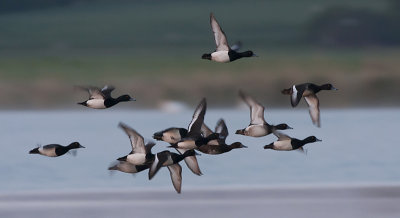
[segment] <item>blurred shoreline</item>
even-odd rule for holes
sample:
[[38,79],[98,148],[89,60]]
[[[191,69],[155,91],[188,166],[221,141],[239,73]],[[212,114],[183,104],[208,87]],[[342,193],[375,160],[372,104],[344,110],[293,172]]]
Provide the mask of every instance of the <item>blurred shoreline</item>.
[[400,213],[398,206],[400,199],[400,185],[375,185],[371,186],[344,186],[290,187],[244,188],[240,189],[234,188],[210,189],[185,189],[181,195],[177,194],[172,191],[158,190],[133,190],[78,192],[43,193],[0,195],[0,215],[6,217],[23,217],[29,215],[29,217],[54,217],[55,213],[59,217],[88,217],[88,213],[97,217],[130,217],[134,216],[157,217],[187,217],[190,213],[190,217],[242,217],[247,214],[253,217],[261,217],[270,216],[307,218],[314,217],[361,217],[365,218],[374,217],[398,217]]

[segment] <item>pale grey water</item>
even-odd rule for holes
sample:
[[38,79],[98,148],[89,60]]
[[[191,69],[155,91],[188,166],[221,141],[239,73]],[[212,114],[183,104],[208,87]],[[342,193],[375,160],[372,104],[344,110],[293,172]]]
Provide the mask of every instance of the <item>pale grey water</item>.
[[[303,155],[299,152],[283,152],[264,150],[263,146],[270,143],[276,138],[272,135],[260,138],[251,138],[233,134],[237,130],[249,124],[249,110],[208,110],[204,121],[212,128],[220,117],[224,118],[229,128],[228,142],[241,141],[249,148],[236,150],[217,156],[209,156],[204,154],[198,157],[200,167],[204,175],[200,176],[193,175],[183,163],[183,184],[182,191],[198,188],[202,189],[219,187],[288,186],[322,184],[400,184],[400,140],[398,134],[400,119],[400,109],[352,109],[344,110],[322,109],[322,129],[312,126],[307,109],[280,110],[266,110],[266,120],[272,123],[286,122],[295,129],[284,132],[293,137],[304,138],[313,134],[324,141],[307,145],[308,155]],[[106,169],[113,160],[130,152],[130,144],[128,138],[122,130],[116,127],[121,120],[150,140],[153,133],[171,126],[187,127],[192,115],[192,111],[170,114],[158,111],[130,110],[118,110],[114,109],[99,111],[90,109],[77,111],[0,111],[0,136],[1,140],[0,161],[0,192],[55,190],[103,190],[140,189],[167,189],[174,193],[167,169],[162,169],[153,180],[148,181],[146,171],[134,176],[117,172],[111,176]],[[78,141],[87,148],[79,150],[76,157],[70,155],[54,158],[27,154],[37,143],[44,144],[54,143],[67,144],[73,141]],[[163,142],[158,142],[153,151],[163,151],[168,144]]]

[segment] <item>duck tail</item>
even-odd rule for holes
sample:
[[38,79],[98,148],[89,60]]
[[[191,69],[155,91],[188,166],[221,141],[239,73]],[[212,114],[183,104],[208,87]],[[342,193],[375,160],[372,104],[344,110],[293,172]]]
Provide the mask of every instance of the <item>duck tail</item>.
[[270,145],[266,145],[265,144],[264,149],[273,149],[273,143],[268,144]]
[[39,147],[34,149],[33,148],[30,152],[29,150],[29,154],[39,154]]

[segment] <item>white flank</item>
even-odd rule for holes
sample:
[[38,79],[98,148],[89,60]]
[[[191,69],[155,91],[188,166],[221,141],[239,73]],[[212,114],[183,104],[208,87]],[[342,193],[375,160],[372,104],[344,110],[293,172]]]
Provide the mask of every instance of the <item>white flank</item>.
[[127,156],[127,161],[132,164],[137,165],[141,165],[145,163],[145,158],[146,154],[140,153],[133,153],[135,154],[131,154]]
[[211,58],[213,61],[225,63],[228,62],[230,62],[229,55],[228,56],[228,51],[216,51],[211,54]]
[[104,99],[92,99],[90,100],[89,100],[86,102],[88,107],[96,109],[104,109],[106,108],[104,104]]
[[45,149],[43,149],[42,147],[40,148],[39,149],[40,154],[51,157],[55,157],[57,156],[55,152],[55,148]]

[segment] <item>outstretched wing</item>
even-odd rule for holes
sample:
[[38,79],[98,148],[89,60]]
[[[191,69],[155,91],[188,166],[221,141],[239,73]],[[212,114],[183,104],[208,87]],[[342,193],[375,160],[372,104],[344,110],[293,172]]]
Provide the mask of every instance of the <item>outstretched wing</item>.
[[320,127],[320,114],[319,105],[319,101],[318,97],[314,94],[311,94],[307,96],[306,95],[305,99],[309,107],[309,110],[310,116],[314,125],[315,125],[318,127]]
[[201,133],[203,136],[205,138],[212,134],[213,133],[206,124],[203,123],[201,129]]
[[148,175],[150,180],[151,180],[163,165],[168,159],[169,153],[169,151],[165,150],[167,151],[164,151],[160,152],[155,155],[155,158],[150,168],[149,173]]
[[87,91],[89,94],[89,99],[104,99],[104,96],[100,89],[96,87],[92,86],[75,86],[76,89]]
[[296,107],[301,99],[305,90],[306,87],[305,84],[300,84],[302,85],[294,85],[292,86],[291,103],[292,107]]
[[216,51],[229,51],[230,49],[228,44],[227,39],[225,34],[216,20],[212,12],[210,15],[210,22],[214,36],[216,44]]
[[120,124],[119,122],[119,127],[123,129],[130,139],[132,147],[132,152],[135,153],[141,153],[146,154],[146,150],[144,144],[144,138],[137,132],[133,129],[121,122]]
[[215,129],[215,133],[219,133],[220,140],[221,139],[225,141],[229,133],[228,134],[228,130],[224,120],[223,119],[219,119],[217,123]]
[[[193,156],[189,156],[184,158],[184,160],[188,168],[195,174],[200,176],[201,174],[202,176],[201,170],[200,170],[196,156],[195,155]],[[188,150],[184,149],[175,149],[181,154]]]
[[231,50],[233,50],[237,52],[239,51],[242,45],[243,44],[239,41],[237,42],[233,45],[231,46]]
[[182,174],[181,176],[182,171],[182,167],[177,163],[169,166],[168,167],[168,168],[170,172],[170,176],[174,187],[178,194],[179,193],[181,192],[182,178]]
[[265,124],[266,122],[264,118],[264,107],[254,99],[241,91],[239,91],[239,94],[240,96],[250,108],[250,112],[251,124]]
[[273,133],[277,138],[278,136],[278,141],[292,140],[291,139],[291,137],[279,131],[273,131]]
[[203,98],[197,107],[194,113],[191,121],[188,127],[188,136],[191,137],[199,137],[201,133],[201,127],[203,124],[207,106],[205,97]]
[[105,98],[111,98],[111,93],[115,88],[116,87],[105,85],[107,86],[104,86],[101,90],[101,92]]

